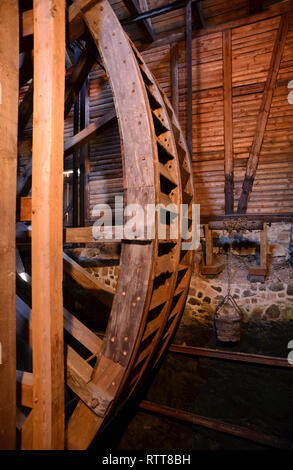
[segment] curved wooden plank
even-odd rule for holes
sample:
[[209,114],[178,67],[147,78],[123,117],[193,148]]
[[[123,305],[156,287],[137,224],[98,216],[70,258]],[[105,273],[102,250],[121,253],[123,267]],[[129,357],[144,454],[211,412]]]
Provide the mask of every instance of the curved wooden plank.
[[[127,204],[136,203],[143,205],[147,203],[155,203],[155,173],[154,164],[155,156],[154,137],[150,111],[147,96],[136,59],[126,36],[108,1],[103,0],[94,7],[84,13],[84,18],[103,59],[106,68],[109,75],[118,119],[123,151],[124,183]],[[130,269],[124,271],[120,277],[105,340],[104,353],[95,369],[93,380],[98,386],[103,379],[102,369],[105,360],[113,361],[113,364],[119,364],[125,368],[130,361],[149,299],[149,292],[152,269],[152,264],[154,244],[141,245],[133,244],[122,244],[121,265],[128,265]],[[77,421],[82,419],[84,406],[81,405],[69,420],[67,441],[68,448],[79,448],[85,444],[87,448],[102,422],[93,417],[93,426],[88,428],[88,435],[81,436],[73,431],[78,427]],[[116,380],[115,385],[117,389],[123,377],[122,373]],[[129,288],[130,282],[132,286],[131,292]]]

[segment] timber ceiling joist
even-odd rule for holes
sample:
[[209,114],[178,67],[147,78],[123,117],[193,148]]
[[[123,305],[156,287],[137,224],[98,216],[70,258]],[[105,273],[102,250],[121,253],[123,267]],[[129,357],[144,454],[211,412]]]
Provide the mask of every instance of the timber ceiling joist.
[[[159,1],[153,0],[111,0],[110,3],[116,14],[128,33],[138,46],[155,41],[154,39],[174,41],[184,34],[186,8],[187,0],[163,0]],[[193,0],[193,14],[194,30],[199,29],[213,27],[224,23],[264,12],[273,4],[281,3],[279,1],[261,0],[242,0],[233,2],[224,1],[220,3],[212,0]],[[78,8],[83,9],[83,1],[81,0],[79,7],[73,3],[68,8],[68,16],[67,39],[70,43],[84,34],[84,26]],[[27,2],[21,13],[21,29],[22,35],[21,50],[32,49],[33,19],[33,12],[28,9],[31,2]]]

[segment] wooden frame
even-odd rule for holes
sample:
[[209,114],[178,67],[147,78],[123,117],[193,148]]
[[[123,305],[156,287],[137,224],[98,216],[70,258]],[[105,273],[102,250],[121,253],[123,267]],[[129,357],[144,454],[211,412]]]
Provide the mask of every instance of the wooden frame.
[[[93,342],[87,340],[86,327],[60,306],[61,285],[60,278],[59,224],[52,224],[58,235],[54,241],[54,247],[58,256],[55,267],[55,292],[57,303],[51,315],[51,326],[61,344],[62,317],[57,326],[57,310],[63,313],[64,327],[68,333],[79,341],[92,355],[85,360],[66,341],[66,383],[79,398],[79,402],[66,424],[65,446],[69,449],[87,448],[97,432],[103,429],[158,361],[168,345],[182,314],[190,281],[193,251],[182,251],[181,236],[176,239],[158,240],[158,215],[154,221],[155,239],[134,240],[113,240],[121,245],[120,267],[121,272],[114,300],[112,290],[108,289],[67,256],[63,255],[65,272],[81,286],[101,300],[111,309],[110,321],[101,346],[94,352],[86,345]],[[86,23],[102,58],[111,82],[123,151],[124,191],[126,204],[139,203],[143,206],[150,203],[174,204],[179,215],[179,204],[185,203],[191,218],[194,197],[190,157],[175,113],[136,49],[127,37],[107,0],[95,1],[77,1],[70,8],[76,20],[75,25]],[[36,252],[40,254],[41,240],[36,238],[41,232],[36,196],[47,192],[55,179],[51,164],[48,181],[43,181],[39,173],[40,155],[33,170],[33,196],[31,213],[28,198],[25,218],[32,214],[33,262],[33,272],[37,281],[33,281],[33,310],[32,325],[34,358],[40,349],[41,330],[38,320],[42,314],[45,325],[50,309],[50,284],[47,290],[49,295],[46,307],[41,313],[38,292],[42,290],[39,283],[45,266],[37,266]],[[35,402],[41,387],[39,377],[39,364],[35,361],[34,365],[32,410],[22,429],[22,449],[46,447],[56,448],[56,441],[49,438],[54,434],[49,422],[45,436],[42,432],[44,421],[39,400]],[[92,239],[89,227],[65,230],[65,242],[81,243]],[[67,148],[68,153],[82,145],[99,129],[96,125],[94,130],[86,128],[74,137]],[[46,365],[50,367],[53,350],[57,353],[60,366],[59,349],[55,350],[53,343],[44,341],[42,347],[46,348]],[[61,374],[58,374],[55,403],[61,404]],[[48,214],[48,221],[52,220],[52,207],[46,197],[43,205]],[[46,396],[44,401],[50,413],[52,403]],[[47,269],[53,269],[54,261],[51,257],[47,264]],[[35,90],[41,90],[40,86],[35,79]],[[94,368],[88,364],[89,360],[95,360]],[[40,428],[39,438],[33,431]],[[48,143],[44,140],[44,147],[48,152]],[[60,420],[56,425],[61,433]],[[58,143],[60,137],[58,132],[55,137]],[[38,138],[38,129],[34,135],[34,139]],[[55,102],[60,104],[59,94]],[[61,182],[56,178],[55,182],[58,186]],[[61,196],[57,190],[56,199]],[[53,246],[49,244],[48,254]],[[114,120],[113,112],[109,120]],[[63,443],[61,434],[60,448]]]
[[0,282],[1,293],[0,302],[0,419],[1,424],[0,435],[0,449],[14,449],[16,445],[16,400],[15,381],[16,359],[15,288],[15,237],[16,205],[15,200],[17,172],[18,93],[19,80],[18,76],[19,60],[18,0],[11,0],[7,2],[1,2],[0,7],[1,24],[0,29],[0,43],[6,46],[0,48],[0,120],[1,142],[1,164],[3,177],[0,210],[2,224],[0,253],[1,259]]
[[234,212],[234,175],[233,168],[234,170],[233,151],[233,124],[232,101],[232,32],[230,28],[222,33],[223,49],[223,71],[224,93],[224,148],[225,158],[224,162],[225,182],[225,213],[230,214]]
[[274,91],[276,84],[279,68],[285,45],[290,22],[292,17],[292,13],[288,14],[285,14],[280,17],[280,24],[276,36],[271,58],[270,66],[261,104],[257,122],[256,129],[252,145],[247,163],[245,176],[243,182],[242,191],[239,199],[237,212],[241,214],[246,212],[248,201],[253,185],[257,169],[258,163],[270,110]]
[[213,245],[212,228],[211,230],[208,224],[207,224],[205,225],[204,226],[205,233],[206,253],[206,257],[205,262],[206,263],[202,262],[201,269],[201,273],[205,275],[217,274],[221,272],[225,268],[225,264],[223,263],[215,263],[214,260],[213,249]]
[[64,104],[65,42],[65,2],[61,0],[55,3],[54,7],[45,0],[34,0],[34,90],[32,199],[32,335],[33,357],[33,397],[34,403],[32,420],[34,449],[64,449],[64,354],[63,349],[62,246],[63,224],[63,150]]

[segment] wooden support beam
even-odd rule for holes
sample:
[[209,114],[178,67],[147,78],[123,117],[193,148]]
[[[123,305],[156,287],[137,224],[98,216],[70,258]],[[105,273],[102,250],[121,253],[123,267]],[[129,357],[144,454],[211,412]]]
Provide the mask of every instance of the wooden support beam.
[[19,73],[19,88],[22,88],[33,76],[33,67],[32,52],[30,51],[26,51],[28,52],[24,52],[19,56],[23,58],[23,60],[20,66]]
[[92,123],[75,135],[66,141],[64,147],[64,156],[66,157],[70,155],[86,144],[100,132],[101,132],[105,129],[110,125],[115,122],[117,118],[115,110],[114,109],[109,111],[103,116],[98,118]]
[[96,243],[100,245],[103,244],[110,244],[121,243],[122,240],[113,238],[111,239],[95,239],[93,235],[93,226],[83,227],[73,228],[69,227],[64,229],[64,243],[72,244],[83,243]]
[[63,216],[63,155],[65,56],[65,2],[61,0],[52,4],[44,0],[34,0],[34,105],[33,130],[32,210],[32,331],[34,380],[33,393],[34,402],[33,415],[33,449],[64,449],[64,357],[63,343],[62,252]]
[[225,213],[234,213],[234,174],[233,169],[234,165],[233,156],[233,124],[232,101],[232,33],[230,29],[222,33],[223,55],[223,73],[224,95],[224,145],[225,159],[224,163],[225,183]]
[[19,70],[19,55],[18,0],[11,0],[7,2],[0,2],[0,97],[1,171],[2,178],[1,185],[1,193],[0,212],[2,225],[1,230],[0,259],[1,259],[0,286],[1,293],[0,298],[0,450],[6,450],[15,449],[16,443],[16,393],[15,389],[16,359],[15,288],[15,245],[16,199],[17,159],[18,110]]
[[[148,0],[138,0],[138,3],[143,14],[149,11],[149,9]],[[154,31],[152,27],[152,22],[151,18],[147,18],[146,20],[148,24],[151,29],[154,36],[154,40],[156,40],[156,36]]]
[[263,229],[260,234],[260,266],[264,268],[267,268],[267,224],[264,224]]
[[73,279],[79,284],[83,287],[88,290],[104,304],[108,306],[108,307],[112,307],[115,291],[101,282],[89,273],[77,263],[64,253],[63,254],[63,261],[64,271]]
[[139,405],[139,408],[151,412],[163,415],[168,417],[200,426],[216,431],[261,444],[267,446],[276,448],[287,449],[291,448],[291,442],[282,440],[276,436],[260,433],[251,429],[246,428],[211,418],[209,418],[191,413],[186,411],[173,408],[143,400]]
[[[236,219],[237,221],[237,230],[262,230],[264,225],[262,221],[245,219],[243,221],[239,220]],[[208,225],[210,230],[225,230],[227,223],[227,219],[225,222],[220,220],[218,221],[210,222]],[[230,227],[234,227],[233,221],[236,220],[234,219],[230,219],[232,222]]]
[[249,12],[251,15],[262,12],[263,10],[263,0],[249,0]]
[[94,48],[91,43],[88,43],[88,49],[82,52],[78,60],[73,69],[72,73],[70,77],[67,81],[65,95],[64,116],[67,116],[87,77],[95,61],[96,52]]
[[213,263],[213,244],[212,229],[211,231],[208,225],[205,225],[205,233],[206,251],[206,265],[212,265]]
[[20,137],[21,137],[24,130],[33,112],[33,91],[34,87],[33,85],[33,81],[32,81],[22,101],[19,106],[18,130],[18,133]]
[[[70,44],[84,34],[85,30],[82,16],[82,12],[86,10],[96,4],[98,0],[75,0],[69,8],[68,19],[68,40]],[[26,38],[28,39],[32,37],[34,32],[33,25],[33,10],[32,9],[23,12],[21,16],[21,24],[22,40]]]
[[[79,226],[84,227],[86,223],[87,217],[88,208],[89,188],[89,172],[88,145],[84,145],[80,151],[80,211]],[[86,128],[89,124],[89,113],[88,80],[87,78],[81,89],[80,94],[80,131]]]
[[[104,416],[110,404],[114,397],[117,387],[113,386],[107,386],[103,387],[101,380],[99,386],[93,382],[93,367],[85,360],[72,348],[68,345],[65,345],[66,369],[66,383],[72,390],[87,406],[94,413],[99,416]],[[34,405],[33,391],[34,375],[31,373],[17,370],[16,375],[18,403],[23,406],[33,409]],[[119,375],[123,374],[124,370],[119,364],[116,364],[103,356],[101,360],[105,367],[104,371],[106,376],[110,373],[113,379],[117,379]]]
[[256,276],[260,277],[261,275],[262,279],[258,279],[263,282],[267,273],[267,225],[268,224],[264,223],[260,233],[260,266],[253,266],[249,268],[249,273],[250,279],[253,283],[253,277]]
[[[93,48],[90,48],[90,55],[83,51],[77,63],[74,67],[70,77],[66,81],[65,101],[64,110],[64,117],[66,118],[73,104],[76,97],[79,93],[82,86],[94,63],[94,52]],[[23,100],[19,106],[19,123],[18,127],[19,136],[21,136],[32,114],[33,108],[33,82],[32,82]],[[18,186],[17,195],[20,196],[22,190],[27,184],[31,175],[31,162],[29,161],[26,166],[26,168],[22,175],[18,180]]]
[[[79,204],[79,195],[78,190],[79,192],[78,169],[78,159],[79,155],[77,151],[74,151],[72,157],[72,168],[73,172],[72,177],[72,224],[74,227],[78,227]],[[75,97],[74,101],[73,122],[73,135],[76,135],[79,131],[79,92]],[[75,65],[77,64],[79,56],[79,51],[75,47],[74,53],[74,57]]]
[[239,362],[257,364],[275,367],[288,367],[293,368],[292,364],[289,364],[288,359],[280,357],[268,356],[256,354],[246,353],[232,351],[221,350],[209,348],[204,348],[188,346],[182,346],[174,343],[170,346],[169,351],[171,352],[201,357],[207,357],[215,359],[229,360]]
[[198,26],[201,30],[202,29],[206,27],[204,15],[201,5],[201,2],[196,2],[195,5],[195,9],[196,15],[195,15],[197,20]]
[[31,221],[32,217],[32,197],[21,197],[20,200],[20,205],[19,218],[20,222]]
[[178,83],[179,77],[179,50],[178,43],[176,43],[171,45],[170,52],[170,59],[171,65],[170,63],[171,73],[171,87],[172,105],[176,116],[179,116],[179,81]]
[[254,221],[260,221],[268,223],[277,223],[284,222],[289,223],[293,222],[293,212],[286,212],[282,213],[270,213],[264,214],[266,213],[244,214],[238,214],[214,215],[213,214],[209,215],[201,215],[201,223],[205,224],[230,219],[240,219],[238,218]]
[[33,373],[17,370],[16,373],[16,377],[17,393],[18,403],[25,407],[32,408],[33,408]]
[[251,193],[256,172],[263,140],[271,105],[273,94],[275,88],[281,60],[286,41],[288,31],[292,16],[292,12],[291,14],[282,15],[280,19],[280,23],[278,31],[277,31],[268,74],[257,121],[256,129],[251,149],[247,163],[246,171],[241,194],[239,199],[237,213],[245,213],[247,209],[248,200]]
[[[17,197],[21,197],[23,193],[27,188],[28,184],[29,186],[30,179],[32,175],[32,162],[31,158],[30,158],[23,170],[21,174],[22,175],[18,175],[17,182]],[[25,211],[22,215],[20,211],[20,217],[26,217],[29,215]],[[24,210],[24,208],[20,207],[20,210]],[[30,190],[28,189],[27,193]],[[30,213],[31,215],[31,211],[30,209]]]
[[[90,382],[93,374],[93,370],[91,366],[74,351],[69,345],[65,344],[66,370],[66,382],[79,397],[96,413],[103,414],[111,401],[111,397],[108,392],[100,389]],[[95,356],[99,356],[101,353],[103,341],[74,317],[64,308],[64,327],[66,331],[76,339]],[[17,371],[17,393],[18,403],[24,406],[34,408],[33,391],[33,374],[27,372]],[[18,333],[22,339],[24,337],[28,345],[32,347],[31,336],[31,310],[21,299],[17,297],[16,308]],[[24,429],[24,433],[31,434],[32,420],[29,425]],[[92,401],[95,400],[94,407]],[[30,450],[33,444],[30,444]]]
[[187,103],[186,107],[187,111],[187,127],[186,134],[187,144],[189,153],[192,160],[192,128],[193,124],[192,113],[192,0],[188,0],[186,7],[186,80],[187,98],[186,96]]
[[[82,323],[66,309],[63,307],[64,327],[65,331],[79,342],[94,355],[99,354],[102,349],[102,345],[103,341],[94,333]],[[32,327],[31,324],[31,309],[20,297],[16,296],[16,306],[17,328],[17,335],[20,331],[23,336],[24,334],[28,345],[32,347],[31,334]],[[26,282],[29,286],[31,284],[31,280],[30,276],[26,274]]]
[[220,263],[215,263],[214,261],[213,250],[213,242],[212,231],[209,227],[209,225],[205,225],[205,244],[206,242],[205,248],[206,256],[205,263],[206,264],[202,263],[201,268],[201,273],[205,275],[217,274],[221,272],[224,268],[226,264]]
[[[154,42],[156,38],[155,35],[154,31],[150,23],[145,19],[138,22],[138,26],[141,30],[146,41],[147,42]],[[130,13],[134,15],[138,15],[142,13],[143,11],[137,0],[124,0],[124,2]]]

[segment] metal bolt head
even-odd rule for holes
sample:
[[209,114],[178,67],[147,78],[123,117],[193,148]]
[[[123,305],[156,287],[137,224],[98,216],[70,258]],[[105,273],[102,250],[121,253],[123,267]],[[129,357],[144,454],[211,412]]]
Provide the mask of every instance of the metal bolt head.
[[99,400],[97,398],[93,398],[91,402],[91,407],[93,408],[97,408],[99,404]]

